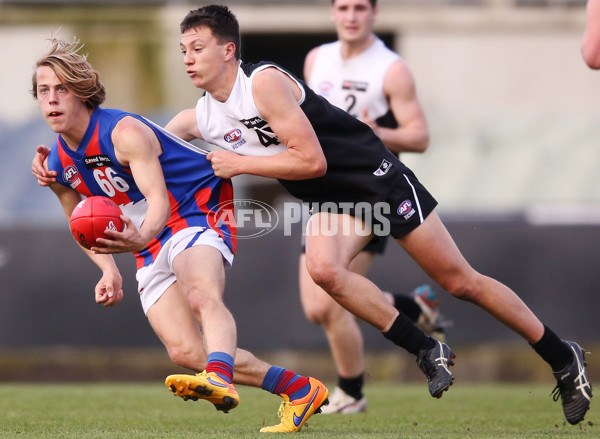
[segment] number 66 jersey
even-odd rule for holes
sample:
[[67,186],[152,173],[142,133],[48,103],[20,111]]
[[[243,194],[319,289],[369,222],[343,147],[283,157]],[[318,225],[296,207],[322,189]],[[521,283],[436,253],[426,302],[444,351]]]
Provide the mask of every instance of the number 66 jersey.
[[125,117],[133,117],[148,125],[154,132],[161,144],[163,152],[158,157],[162,168],[171,205],[171,215],[161,233],[143,250],[135,254],[138,269],[153,262],[163,243],[179,231],[192,226],[210,228],[216,231],[234,254],[236,246],[234,221],[218,221],[222,214],[234,219],[233,212],[222,212],[227,209],[232,209],[233,191],[230,180],[224,180],[214,175],[210,162],[192,145],[178,138],[152,122],[138,115],[117,110],[97,108],[91,116],[87,130],[76,151],[71,150],[59,134],[48,157],[48,169],[57,171],[57,182],[73,189],[85,196],[99,195],[111,198],[133,222],[139,228],[143,221],[147,210],[147,202],[137,186],[130,169],[117,161],[111,137],[112,132],[118,122]]

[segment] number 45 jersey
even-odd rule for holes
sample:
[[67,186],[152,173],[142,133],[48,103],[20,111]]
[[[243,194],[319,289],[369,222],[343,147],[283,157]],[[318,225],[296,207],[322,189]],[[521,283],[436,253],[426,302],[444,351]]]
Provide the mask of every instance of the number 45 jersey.
[[223,208],[232,210],[233,190],[230,180],[224,180],[214,175],[210,162],[192,145],[171,134],[152,122],[138,115],[117,110],[97,108],[91,116],[89,126],[77,150],[71,150],[60,135],[52,147],[48,160],[48,169],[57,171],[57,182],[73,189],[85,196],[99,195],[109,197],[120,206],[124,214],[132,219],[138,229],[143,222],[147,209],[147,201],[137,186],[130,169],[117,161],[111,137],[112,131],[118,122],[125,117],[133,117],[148,125],[154,132],[161,143],[163,151],[159,157],[170,200],[171,214],[166,226],[147,248],[136,254],[138,269],[151,263],[166,240],[179,231],[191,226],[211,228],[217,232],[234,254],[236,246],[234,221],[218,221],[224,213],[228,219],[234,218],[233,212],[223,212]]
[[385,146],[368,126],[318,95],[303,82],[278,65],[268,62],[254,64],[241,62],[235,83],[227,100],[222,103],[206,92],[198,101],[196,107],[196,119],[199,131],[205,141],[241,155],[252,156],[270,156],[284,152],[288,148],[276,135],[257,109],[252,90],[252,83],[257,73],[268,68],[277,68],[297,84],[302,94],[298,104],[313,127],[327,161],[327,173],[323,177],[301,180],[279,180],[290,194],[308,203],[319,203],[366,202],[372,205],[386,199],[394,185],[393,181],[403,172],[411,172]]

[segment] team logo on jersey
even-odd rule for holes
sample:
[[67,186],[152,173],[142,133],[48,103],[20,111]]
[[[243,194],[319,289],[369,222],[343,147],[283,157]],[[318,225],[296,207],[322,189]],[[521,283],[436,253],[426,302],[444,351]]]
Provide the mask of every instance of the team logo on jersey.
[[412,206],[412,202],[411,201],[407,199],[402,202],[399,206],[397,210],[397,213],[402,216],[403,216],[405,220],[407,220],[414,215],[415,211]]
[[64,182],[67,183],[74,189],[81,183],[81,179],[79,178],[78,171],[77,167],[73,165],[68,165],[63,171],[62,177]]
[[63,180],[64,182],[72,184],[78,177],[78,171],[75,165],[68,165],[63,171]]
[[96,155],[94,156],[88,156],[84,157],[83,162],[87,169],[90,169],[113,166],[113,163],[107,155]]
[[382,163],[380,165],[377,170],[373,172],[373,175],[378,176],[382,176],[388,173],[392,166],[392,163],[387,160],[383,159]]
[[318,91],[321,96],[326,97],[327,97],[329,93],[333,88],[334,86],[332,82],[328,81],[324,81],[319,84]]
[[342,83],[342,89],[345,90],[351,90],[363,92],[367,91],[368,85],[368,83],[366,82],[348,80],[344,80]]
[[236,128],[228,132],[224,135],[224,140],[229,143],[235,143],[239,141],[241,139],[242,135],[241,130]]
[[236,128],[231,130],[224,135],[224,139],[227,143],[231,144],[234,150],[244,145],[247,141],[242,138],[242,134],[241,130]]

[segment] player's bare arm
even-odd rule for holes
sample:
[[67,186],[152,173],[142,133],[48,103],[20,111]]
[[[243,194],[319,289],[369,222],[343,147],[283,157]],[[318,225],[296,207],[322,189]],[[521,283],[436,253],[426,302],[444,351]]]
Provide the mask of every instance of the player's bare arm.
[[112,138],[116,156],[120,163],[130,167],[133,176],[139,189],[146,199],[148,204],[148,209],[143,223],[138,230],[128,218],[123,218],[127,226],[123,232],[111,231],[104,232],[112,239],[98,239],[97,243],[107,247],[92,247],[96,253],[133,252],[143,250],[152,239],[156,237],[165,226],[170,214],[170,203],[162,170],[158,157],[162,151],[160,143],[152,130],[144,123],[131,117],[124,117],[115,127],[112,134]]
[[166,130],[184,140],[189,141],[196,139],[203,139],[198,128],[195,113],[195,108],[191,108],[183,110],[173,117],[165,127]]
[[586,25],[581,45],[582,55],[587,65],[593,69],[600,69],[600,0],[588,0],[586,8]]
[[[102,272],[102,276],[95,288],[95,298],[96,302],[105,306],[113,306],[120,302],[123,298],[122,283],[122,277],[112,256],[95,253],[80,246],[80,247],[93,262],[99,267]],[[68,221],[70,219],[72,211],[81,200],[82,196],[74,190],[61,185],[57,183],[51,183],[50,187],[57,197]]]
[[[274,68],[268,68],[258,73],[253,82],[253,93],[256,105],[261,115],[267,122],[280,141],[288,147],[286,151],[272,156],[262,157],[238,156],[229,152],[211,152],[207,157],[212,163],[216,174],[225,178],[242,173],[289,180],[295,180],[315,178],[325,174],[327,165],[321,146],[312,127],[297,102],[301,96],[301,90],[288,76]],[[228,172],[224,170],[228,167]]]
[[384,93],[388,98],[390,107],[399,125],[399,128],[387,128],[376,126],[372,120],[369,124],[387,147],[396,153],[405,152],[423,152],[429,147],[429,132],[424,112],[417,97],[415,81],[407,65],[399,59],[389,67],[384,78],[383,89]]
[[308,82],[312,72],[314,64],[319,49],[320,48],[316,47],[312,49],[311,49],[307,55],[304,62],[303,70],[303,74],[305,82]]

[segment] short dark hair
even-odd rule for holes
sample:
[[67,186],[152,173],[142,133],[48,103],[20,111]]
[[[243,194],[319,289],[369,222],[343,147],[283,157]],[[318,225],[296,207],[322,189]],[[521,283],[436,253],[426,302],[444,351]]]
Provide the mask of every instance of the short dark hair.
[[239,24],[237,19],[227,6],[219,5],[209,5],[189,12],[180,24],[180,31],[183,33],[191,29],[203,27],[209,28],[220,44],[231,42],[236,46],[235,57],[238,61],[241,56],[241,44]]

